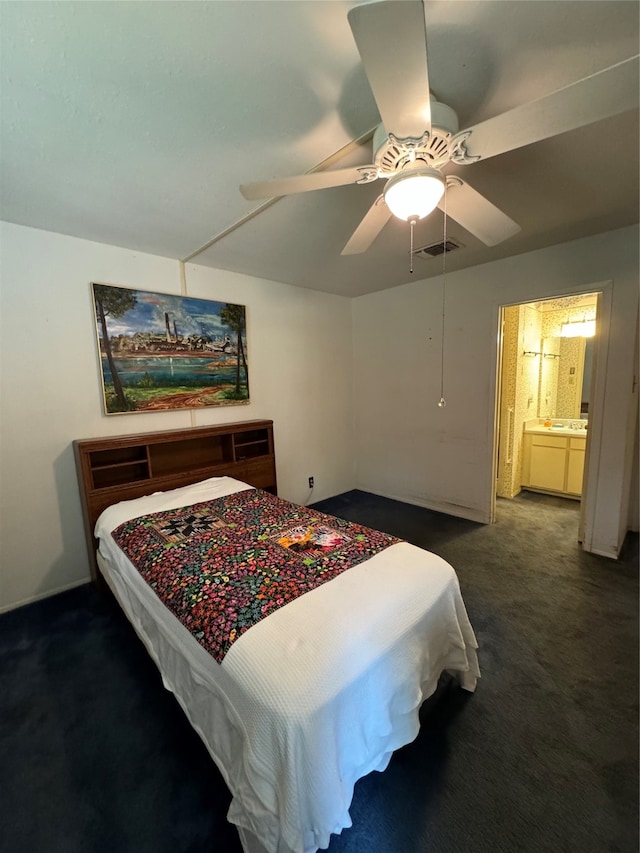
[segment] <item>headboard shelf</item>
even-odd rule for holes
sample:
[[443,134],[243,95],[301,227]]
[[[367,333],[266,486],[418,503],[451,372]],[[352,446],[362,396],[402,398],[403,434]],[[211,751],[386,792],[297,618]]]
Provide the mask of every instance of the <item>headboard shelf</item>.
[[277,488],[272,420],[253,420],[223,425],[79,440],[73,442],[82,503],[85,529],[93,579],[98,577],[95,556],[97,544],[92,535],[98,517],[105,508],[117,502],[194,483],[212,476],[230,476],[276,494]]
[[91,451],[91,465],[94,470],[102,468],[148,461],[147,449],[145,445],[135,445],[131,446],[117,447],[102,450]]
[[153,477],[172,476],[188,469],[195,471],[209,468],[213,465],[228,465],[233,462],[232,441],[230,435],[215,435],[211,436],[181,438],[175,441],[161,443],[149,447],[149,453],[151,469]]
[[136,481],[143,481],[149,479],[149,468],[147,463],[143,461],[127,462],[115,463],[111,465],[104,465],[93,469],[91,473],[93,486],[94,490],[107,488],[113,486],[119,486]]

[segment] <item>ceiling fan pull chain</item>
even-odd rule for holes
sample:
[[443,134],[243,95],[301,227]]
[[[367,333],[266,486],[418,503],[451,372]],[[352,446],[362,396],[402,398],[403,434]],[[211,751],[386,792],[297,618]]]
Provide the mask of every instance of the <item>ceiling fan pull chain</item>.
[[446,406],[446,401],[444,395],[444,346],[445,328],[446,272],[447,236],[447,189],[445,185],[443,212],[443,245],[442,288],[442,313],[441,336],[441,386],[440,384],[441,396],[438,405],[441,409]]
[[413,274],[414,246],[414,227],[416,222],[415,218],[411,218],[410,221],[410,274]]

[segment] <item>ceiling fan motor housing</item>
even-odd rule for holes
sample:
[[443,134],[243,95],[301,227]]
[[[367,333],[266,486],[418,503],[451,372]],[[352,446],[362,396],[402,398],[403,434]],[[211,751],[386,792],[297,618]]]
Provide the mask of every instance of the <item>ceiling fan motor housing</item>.
[[[359,254],[367,250],[393,215],[413,224],[440,204],[447,188],[446,215],[487,246],[494,246],[521,231],[518,224],[459,176],[441,174],[449,162],[465,165],[497,156],[633,110],[638,111],[638,68],[640,57],[638,53],[568,85],[460,131],[456,112],[430,92],[426,37],[425,3],[378,0],[354,4],[346,15],[382,122],[374,132],[372,161],[367,164],[333,170],[325,168],[329,159],[302,175],[241,186],[242,195],[249,200],[271,199],[298,193],[353,184],[369,184],[383,178],[386,186],[369,208],[341,253],[345,255]],[[367,134],[335,153],[341,156],[364,142]]]
[[392,175],[402,170],[410,163],[420,159],[426,165],[437,168],[450,160],[450,141],[459,128],[458,117],[452,108],[431,98],[431,132],[426,131],[421,137],[405,139],[397,139],[393,133],[388,133],[383,124],[379,125],[374,133],[373,142],[374,161],[381,175]]

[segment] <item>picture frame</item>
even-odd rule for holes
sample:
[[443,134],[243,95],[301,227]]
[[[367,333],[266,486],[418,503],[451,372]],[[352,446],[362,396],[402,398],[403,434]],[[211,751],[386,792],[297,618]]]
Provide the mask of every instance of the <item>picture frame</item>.
[[92,281],[91,287],[105,415],[194,409],[216,406],[245,405],[250,402],[249,387],[245,305],[140,290]]

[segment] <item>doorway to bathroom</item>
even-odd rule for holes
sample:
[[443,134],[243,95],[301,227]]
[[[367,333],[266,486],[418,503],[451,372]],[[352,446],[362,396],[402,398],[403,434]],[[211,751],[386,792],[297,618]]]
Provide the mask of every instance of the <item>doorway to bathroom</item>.
[[501,499],[544,500],[546,495],[568,508],[572,504],[575,508],[577,538],[582,539],[583,516],[581,502],[588,486],[584,477],[589,419],[594,417],[593,399],[594,375],[594,342],[598,324],[598,291],[578,294],[501,307],[501,350],[498,367],[498,391],[496,421],[495,517],[499,522]]

